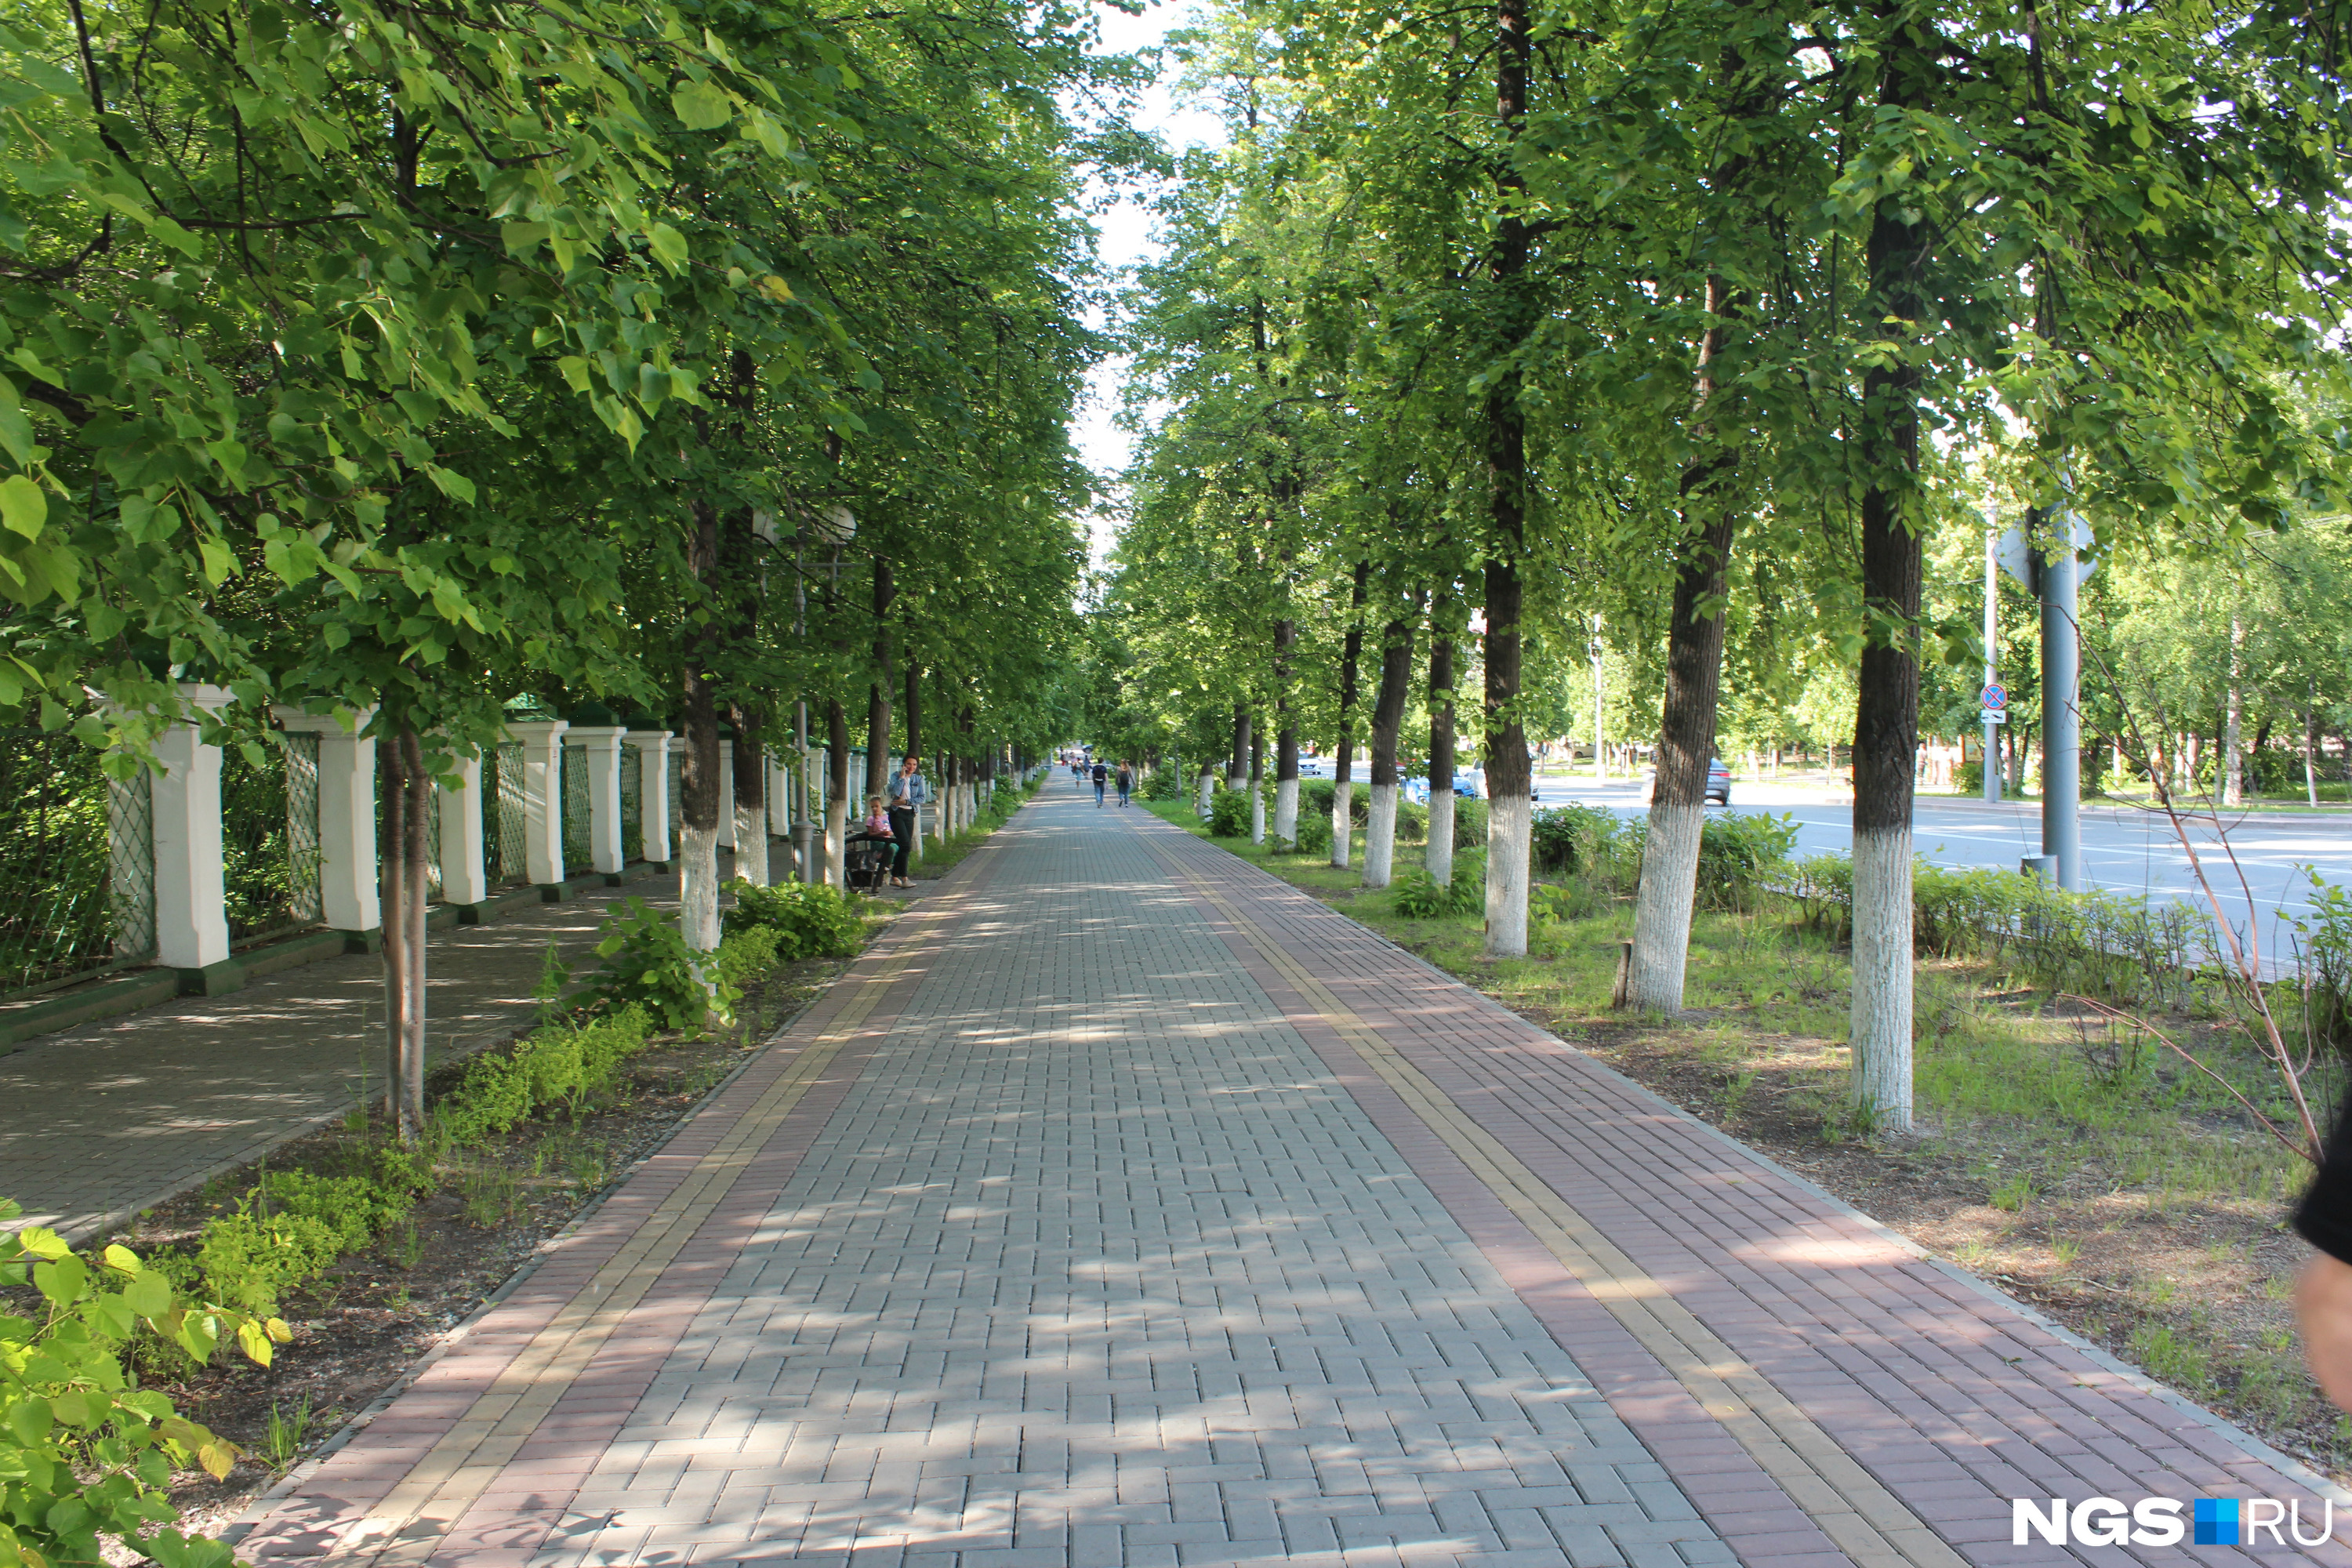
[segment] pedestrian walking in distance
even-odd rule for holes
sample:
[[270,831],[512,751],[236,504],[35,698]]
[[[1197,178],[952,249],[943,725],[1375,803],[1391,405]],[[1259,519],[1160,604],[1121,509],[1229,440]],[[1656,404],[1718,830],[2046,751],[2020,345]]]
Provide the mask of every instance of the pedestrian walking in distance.
[[1091,777],[1098,809],[1104,805],[1106,788],[1110,771],[1106,764],[1097,761],[1091,767]]
[[1131,763],[1122,759],[1118,765],[1116,779],[1119,807],[1124,808],[1129,805],[1135,776]]

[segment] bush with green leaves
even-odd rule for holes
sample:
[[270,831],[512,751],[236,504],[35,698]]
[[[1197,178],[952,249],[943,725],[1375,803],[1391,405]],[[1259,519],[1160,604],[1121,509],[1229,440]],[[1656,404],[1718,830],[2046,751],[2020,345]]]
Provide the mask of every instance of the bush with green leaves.
[[480,1055],[468,1064],[462,1079],[436,1109],[435,1129],[444,1144],[469,1147],[558,1106],[574,1116],[610,1097],[621,1082],[625,1063],[646,1047],[654,1022],[644,1008],[630,1005],[582,1023],[555,1023],[536,1030],[509,1051]]
[[1793,816],[1725,813],[1704,818],[1696,874],[1696,899],[1701,908],[1736,911],[1752,910],[1764,893],[1787,873],[1789,853],[1795,844],[1799,829]]
[[200,1234],[194,1263],[209,1300],[260,1316],[275,1314],[285,1291],[325,1270],[347,1253],[364,1247],[410,1212],[417,1199],[438,1184],[424,1152],[391,1146],[370,1152],[367,1173],[345,1176],[266,1171],[232,1213],[208,1221]]
[[[195,1363],[206,1363],[223,1340],[234,1340],[250,1359],[266,1366],[291,1333],[284,1323],[185,1297],[166,1276],[119,1244],[81,1258],[52,1229],[26,1226],[0,1233],[0,1287],[31,1291],[23,1311],[0,1316],[0,1563],[42,1564],[96,1563],[124,1553],[170,1568],[229,1568],[233,1553],[226,1543],[184,1533],[167,1491],[173,1471],[193,1462],[224,1480],[237,1458],[236,1447],[178,1413],[165,1394],[135,1386],[125,1363],[135,1338],[157,1335]],[[16,1203],[0,1198],[0,1222],[22,1213]]]
[[1183,782],[1171,768],[1160,767],[1150,773],[1145,779],[1141,792],[1142,798],[1150,801],[1165,801],[1181,798],[1185,793]]
[[1604,858],[1622,832],[1622,818],[1606,809],[1580,804],[1538,810],[1531,822],[1531,858],[1537,872],[1570,875],[1590,871]]
[[642,898],[631,897],[607,921],[595,951],[604,966],[589,979],[588,992],[596,1006],[614,1011],[641,1006],[660,1028],[700,1032],[709,1017],[727,1018],[740,992],[722,982],[716,954],[698,952],[688,946],[675,917],[653,910]]
[[1246,837],[1250,835],[1253,812],[1251,808],[1252,792],[1245,786],[1240,789],[1221,789],[1213,796],[1209,825],[1210,836],[1221,837]]
[[1321,810],[1309,810],[1307,802],[1302,799],[1297,824],[1296,849],[1297,853],[1313,856],[1327,856],[1331,848],[1333,837],[1328,795]]
[[1483,799],[1463,797],[1455,799],[1454,815],[1454,843],[1456,849],[1483,847],[1486,844],[1489,821],[1489,803]]
[[791,961],[813,957],[845,957],[854,955],[863,944],[867,927],[863,900],[823,883],[791,883],[761,888],[740,878],[727,885],[736,902],[721,915],[722,929],[730,934],[762,928],[778,933],[772,961]]
[[1394,834],[1396,840],[1407,842],[1423,842],[1427,837],[1428,812],[1426,805],[1400,798],[1397,805]]
[[1432,919],[1476,913],[1485,908],[1485,863],[1482,856],[1457,857],[1454,863],[1451,881],[1439,886],[1424,869],[1415,868],[1395,885],[1394,905],[1399,912],[1413,919]]

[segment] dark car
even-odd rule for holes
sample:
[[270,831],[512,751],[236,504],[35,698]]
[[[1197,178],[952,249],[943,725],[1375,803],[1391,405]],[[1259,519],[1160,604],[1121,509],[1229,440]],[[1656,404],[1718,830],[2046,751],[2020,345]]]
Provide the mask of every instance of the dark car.
[[1729,805],[1731,774],[1727,763],[1718,758],[1709,761],[1705,799],[1709,804]]

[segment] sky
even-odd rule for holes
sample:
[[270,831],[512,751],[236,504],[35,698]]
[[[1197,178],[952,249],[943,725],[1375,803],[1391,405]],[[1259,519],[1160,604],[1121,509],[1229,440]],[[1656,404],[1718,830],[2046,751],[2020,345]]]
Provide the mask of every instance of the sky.
[[[1084,462],[1107,481],[1123,470],[1130,456],[1132,440],[1112,425],[1128,364],[1124,357],[1113,357],[1097,365],[1088,378],[1086,397],[1072,425],[1072,439]],[[1187,100],[1162,82],[1146,90],[1133,118],[1139,128],[1158,133],[1171,150],[1222,144],[1222,126],[1213,113]],[[1105,52],[1129,53],[1159,47],[1171,30],[1183,26],[1193,16],[1193,0],[1150,5],[1141,16],[1129,16],[1107,5],[1097,5]],[[1129,199],[1096,215],[1098,257],[1106,268],[1129,268],[1159,254],[1149,215],[1139,204]],[[1100,567],[1116,535],[1116,507],[1105,506],[1088,519],[1093,564]]]

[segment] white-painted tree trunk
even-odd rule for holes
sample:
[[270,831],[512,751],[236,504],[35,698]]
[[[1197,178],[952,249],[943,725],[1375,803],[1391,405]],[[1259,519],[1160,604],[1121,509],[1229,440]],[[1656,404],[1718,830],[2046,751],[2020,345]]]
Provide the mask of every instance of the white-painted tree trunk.
[[1295,846],[1297,839],[1299,784],[1296,779],[1276,781],[1273,830],[1274,836],[1286,844]]
[[689,824],[681,825],[681,931],[690,950],[708,952],[718,948],[720,936],[716,853],[718,836],[716,828],[698,828]]
[[1912,832],[1907,828],[1868,830],[1855,834],[1853,866],[1853,1005],[1851,1019],[1851,1060],[1855,1098],[1879,1131],[1907,1133],[1912,1128],[1913,963]]
[[825,805],[824,846],[825,880],[838,890],[846,891],[845,868],[845,849],[847,814],[846,794],[827,799]]
[[2228,679],[2226,690],[2222,759],[2223,783],[2221,804],[2232,807],[2244,805],[2245,755],[2243,742],[2243,689],[2242,683],[2242,647],[2244,637],[2242,618],[2234,613],[2231,617]]
[[1392,879],[1392,862],[1395,824],[1400,790],[1396,784],[1373,784],[1370,791],[1366,849],[1360,884],[1367,888],[1389,887]]
[[1197,795],[1197,814],[1204,817],[1208,816],[1211,810],[1215,784],[1215,775],[1213,770],[1204,769],[1199,777]]
[[1251,805],[1251,840],[1253,844],[1263,844],[1265,837],[1266,824],[1265,799],[1262,789],[1255,779],[1249,784]]
[[1454,810],[1455,799],[1450,789],[1441,791],[1433,789],[1429,803],[1427,840],[1424,852],[1424,867],[1432,879],[1441,885],[1451,885],[1454,851]]
[[1648,814],[1627,988],[1627,1005],[1640,1012],[1673,1015],[1682,1010],[1688,942],[1694,914],[1696,873],[1705,817],[1704,805],[1654,805]]
[[1510,795],[1489,803],[1486,890],[1486,923],[1485,952],[1488,957],[1524,957],[1528,950],[1532,802],[1526,795]]
[[746,804],[730,802],[735,814],[734,875],[760,888],[772,885],[765,805],[761,803]]
[[1351,813],[1353,781],[1335,782],[1331,812],[1332,841],[1329,862],[1335,868],[1348,869],[1351,862],[1352,833]]

